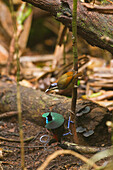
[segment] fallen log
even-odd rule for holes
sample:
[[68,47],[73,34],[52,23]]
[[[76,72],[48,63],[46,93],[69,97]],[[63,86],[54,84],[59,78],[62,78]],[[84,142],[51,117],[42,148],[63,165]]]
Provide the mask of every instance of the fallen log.
[[[105,49],[112,53],[113,55],[113,39],[112,35],[113,25],[113,15],[111,14],[101,14],[95,11],[91,11],[86,7],[79,1],[78,0],[77,15],[77,30],[78,34],[84,38],[87,42],[94,46],[97,46],[103,49]],[[55,16],[56,19],[61,22],[65,25],[71,30],[72,30],[72,15],[73,1],[71,0],[28,0],[22,0],[34,5],[35,6],[49,12],[51,15]]]
[[[77,123],[76,121],[77,127],[77,131],[79,135],[83,140],[82,144],[87,143],[91,145],[97,145],[106,144],[110,143],[110,134],[108,133],[108,129],[106,125],[106,121],[111,119],[111,113],[108,109],[101,106],[88,100],[78,100],[77,105]],[[22,110],[22,114],[24,118],[35,123],[40,126],[45,126],[45,120],[42,116],[43,113],[48,112],[55,112],[59,113],[63,115],[65,119],[65,128],[67,125],[67,121],[70,114],[69,108],[70,110],[71,106],[71,99],[67,98],[67,97],[51,94],[50,95],[43,92],[39,90],[35,90],[31,88],[20,86],[21,100]],[[16,95],[17,91],[16,89],[16,85],[8,84],[4,83],[0,83],[0,114],[4,114],[6,112],[17,111]],[[70,135],[69,137],[69,142],[70,140]]]

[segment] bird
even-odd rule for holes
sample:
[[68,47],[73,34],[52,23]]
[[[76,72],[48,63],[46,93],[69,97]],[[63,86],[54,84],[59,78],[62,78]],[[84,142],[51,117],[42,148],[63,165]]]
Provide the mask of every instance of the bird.
[[82,76],[82,72],[76,73],[73,71],[69,71],[71,72],[68,72],[64,74],[56,81],[52,84],[50,85],[48,89],[46,89],[45,93],[46,91],[46,93],[52,90],[57,90],[55,89],[61,90],[68,89],[73,87],[76,79],[80,76]]
[[59,142],[60,144],[61,140],[62,136],[63,138],[64,128],[64,118],[61,114],[53,112],[49,112],[45,113],[41,116],[45,118],[46,118],[46,122],[45,129],[46,127],[51,134],[52,134],[53,138],[53,139],[49,141],[49,145],[55,142]]

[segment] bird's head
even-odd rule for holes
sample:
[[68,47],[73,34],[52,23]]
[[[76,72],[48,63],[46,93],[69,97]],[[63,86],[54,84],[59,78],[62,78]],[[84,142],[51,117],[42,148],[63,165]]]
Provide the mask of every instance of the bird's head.
[[48,89],[47,88],[45,92],[47,93],[49,91],[53,90],[58,89],[58,87],[57,83],[54,83],[50,85]]

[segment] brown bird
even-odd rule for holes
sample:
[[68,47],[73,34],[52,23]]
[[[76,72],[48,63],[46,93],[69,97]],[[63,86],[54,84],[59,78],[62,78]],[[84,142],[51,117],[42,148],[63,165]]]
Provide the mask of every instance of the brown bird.
[[57,89],[61,90],[68,89],[73,87],[76,79],[80,76],[82,76],[82,72],[76,73],[75,74],[72,70],[71,72],[68,72],[64,74],[55,82],[49,86],[49,88],[44,92],[46,92]]

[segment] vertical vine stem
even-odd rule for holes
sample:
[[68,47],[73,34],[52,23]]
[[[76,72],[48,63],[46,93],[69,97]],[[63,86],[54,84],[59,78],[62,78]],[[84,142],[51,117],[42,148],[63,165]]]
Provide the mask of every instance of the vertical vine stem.
[[[72,20],[72,33],[73,49],[73,58],[74,72],[78,72],[78,62],[77,47],[77,0],[73,0],[73,13],[72,17],[73,15]],[[77,88],[75,87],[73,87],[72,92],[72,96],[71,111],[72,109],[71,117],[71,121],[75,122],[73,123],[71,123],[71,129],[73,136],[74,142],[77,143],[78,143],[78,139],[76,131],[76,108],[77,92]],[[75,83],[77,86],[77,79]]]
[[113,109],[112,112],[112,124],[111,128],[112,126],[111,131],[111,137],[112,147],[113,145]]
[[14,42],[15,47],[13,48],[15,48],[15,52],[17,60],[17,106],[18,114],[19,130],[20,137],[21,151],[21,169],[24,170],[25,168],[24,152],[24,144],[23,135],[22,120],[22,116],[21,103],[20,88],[19,84],[20,70],[19,56],[19,52],[18,39],[17,29],[16,20],[14,13],[13,0],[8,1],[10,2],[11,13],[13,21],[14,33],[14,40],[15,44]]
[[15,47],[16,51],[17,63],[17,105],[18,115],[19,129],[20,136],[21,150],[21,166],[22,170],[26,169],[25,168],[25,164],[24,153],[24,139],[23,135],[22,120],[22,114],[21,103],[20,88],[19,82],[20,72],[20,68],[19,57],[18,42],[17,38],[16,37]]

